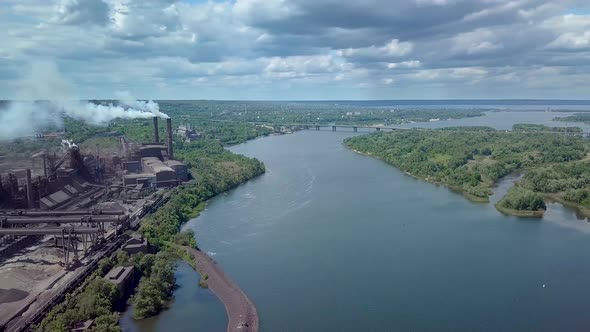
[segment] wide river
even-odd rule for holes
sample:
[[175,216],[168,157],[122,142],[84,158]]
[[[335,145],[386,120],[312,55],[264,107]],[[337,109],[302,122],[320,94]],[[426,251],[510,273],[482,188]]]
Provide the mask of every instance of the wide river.
[[[490,204],[475,204],[445,188],[412,178],[378,160],[353,153],[341,144],[352,132],[304,131],[291,135],[267,137],[232,147],[231,151],[263,160],[267,168],[266,174],[212,200],[200,217],[189,222],[186,227],[195,230],[200,247],[211,254],[257,305],[263,331],[586,331],[590,325],[587,309],[590,305],[590,261],[586,256],[590,251],[590,225],[570,210],[551,203],[543,221],[503,216]],[[199,297],[180,294],[169,310],[148,324],[153,331],[184,331],[201,326],[224,332],[223,306],[204,294]],[[501,123],[491,123],[483,118],[457,121],[474,121],[504,129],[510,121],[501,116]],[[197,280],[181,277],[188,272],[181,269],[180,291],[185,283],[196,284]],[[504,192],[514,179],[510,178],[499,184],[498,192]],[[540,122],[540,114],[528,113],[529,122]],[[175,312],[193,313],[179,316]]]

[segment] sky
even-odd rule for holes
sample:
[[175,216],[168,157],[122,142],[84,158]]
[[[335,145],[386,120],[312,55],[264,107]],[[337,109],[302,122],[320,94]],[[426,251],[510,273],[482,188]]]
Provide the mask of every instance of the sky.
[[139,98],[155,99],[309,100],[390,99],[488,99],[507,98],[590,99],[590,5],[588,0],[464,0],[237,0],[233,1],[193,0],[0,0],[0,99],[28,98],[21,88],[23,77],[43,80],[43,75],[34,72],[38,62],[53,64],[78,99],[113,98],[123,91]]

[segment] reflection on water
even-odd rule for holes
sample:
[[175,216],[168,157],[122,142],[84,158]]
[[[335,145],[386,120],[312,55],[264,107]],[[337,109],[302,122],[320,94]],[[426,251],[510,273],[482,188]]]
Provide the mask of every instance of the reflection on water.
[[493,194],[490,198],[490,203],[493,205],[497,203],[517,181],[521,179],[524,174],[516,172],[504,177],[497,182],[493,189]]
[[[557,202],[546,202],[547,208],[542,220],[545,221],[552,222],[560,226],[565,227],[587,233],[590,233],[590,226],[588,223],[588,218],[583,215],[579,210],[571,207],[565,206]],[[501,179],[493,189],[494,194],[490,198],[490,203],[493,205],[497,203],[515,183],[523,177],[525,173],[513,173]]]
[[168,309],[162,312],[160,315],[139,321],[133,319],[133,310],[130,308],[122,314],[120,321],[121,328],[126,332],[153,332],[160,331],[173,332],[196,331],[224,331],[227,326],[227,318],[224,306],[210,290],[198,287],[199,273],[192,269],[192,267],[183,261],[179,261],[176,273],[176,282],[178,286],[174,291],[174,297]]

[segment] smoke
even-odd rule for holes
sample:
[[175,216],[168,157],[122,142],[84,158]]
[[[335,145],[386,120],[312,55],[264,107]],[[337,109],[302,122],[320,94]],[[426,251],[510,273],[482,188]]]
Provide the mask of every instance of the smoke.
[[62,139],[61,143],[62,149],[65,152],[70,149],[73,148],[77,148],[78,146],[77,144],[73,143],[73,141],[72,140],[68,140]]
[[20,81],[19,88],[16,98],[28,101],[10,101],[5,109],[0,109],[0,140],[7,140],[34,135],[51,128],[63,128],[63,115],[94,125],[103,125],[117,118],[130,119],[150,118],[156,116],[163,118],[170,118],[160,111],[158,103],[151,101],[142,101],[133,99],[130,94],[126,92],[118,94],[121,100],[118,104],[97,104],[90,102],[79,101],[73,94],[72,85],[62,77],[54,64],[49,62],[37,62],[32,64],[30,73]]
[[166,114],[159,111],[159,105],[155,102],[151,100],[147,101],[138,100],[131,95],[128,91],[118,91],[116,95],[120,103],[129,107],[130,108],[139,110],[145,112],[150,112],[154,116],[166,119],[170,117]]
[[63,119],[58,113],[54,113],[48,110],[45,105],[39,103],[29,102],[11,102],[6,110],[0,110],[0,140],[9,140],[20,137],[33,136],[41,132],[46,129],[53,128],[59,128],[63,127]]

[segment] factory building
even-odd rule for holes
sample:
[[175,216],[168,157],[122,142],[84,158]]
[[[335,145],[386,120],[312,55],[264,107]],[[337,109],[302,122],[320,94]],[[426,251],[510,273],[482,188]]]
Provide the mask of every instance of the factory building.
[[169,160],[165,162],[165,164],[176,172],[177,179],[184,182],[189,180],[189,176],[188,167],[183,163],[179,161],[175,160]]
[[113,268],[105,275],[104,279],[112,283],[118,287],[121,296],[129,291],[129,287],[133,284],[134,280],[134,266],[118,266]]
[[180,137],[186,142],[190,142],[201,139],[201,133],[200,133],[196,131],[191,127],[190,123],[185,123],[187,124],[180,125],[177,129],[176,134]]
[[154,187],[158,188],[175,186],[184,181],[188,181],[190,177],[187,166],[183,163],[173,159],[172,143],[171,120],[167,118],[167,141],[165,145],[159,142],[158,119],[154,117],[154,142],[142,145],[131,154],[128,159],[122,163],[125,173],[123,176],[123,182],[126,187],[131,186],[139,189],[147,187]]

